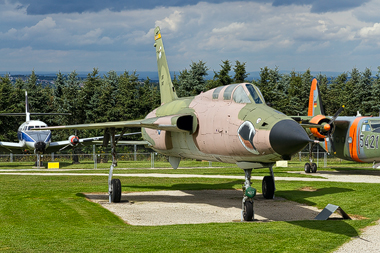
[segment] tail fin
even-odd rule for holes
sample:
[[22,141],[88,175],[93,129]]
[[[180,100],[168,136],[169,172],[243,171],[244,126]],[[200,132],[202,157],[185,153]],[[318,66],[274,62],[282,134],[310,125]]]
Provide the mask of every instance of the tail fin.
[[28,95],[26,90],[25,92],[25,113],[0,113],[0,116],[26,116],[26,122],[30,121],[30,116],[33,115],[45,115],[43,116],[50,115],[71,115],[71,113],[31,113],[29,112]]
[[320,94],[317,82],[318,81],[314,78],[312,81],[312,85],[311,86],[309,99],[308,116],[323,115],[324,115],[324,111]]
[[178,98],[171,80],[170,74],[167,62],[164,48],[159,27],[155,27],[155,42],[154,46],[156,49],[157,62],[158,68],[159,82],[160,86],[161,104],[166,104],[164,103],[170,102]]
[[26,90],[25,93],[25,110],[26,118],[26,122],[30,121],[30,115],[28,101],[28,95]]

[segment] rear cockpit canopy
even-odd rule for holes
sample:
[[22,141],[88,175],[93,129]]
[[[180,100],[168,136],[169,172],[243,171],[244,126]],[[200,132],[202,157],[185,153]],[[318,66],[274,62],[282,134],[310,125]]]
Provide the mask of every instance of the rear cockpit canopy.
[[[260,91],[255,85],[248,83],[241,83],[239,84],[232,84],[224,86],[217,87],[213,92],[212,97],[214,99],[218,99],[226,101],[230,101],[232,97],[233,101],[237,103],[248,103],[265,104],[265,101]],[[221,96],[219,95],[222,94]]]

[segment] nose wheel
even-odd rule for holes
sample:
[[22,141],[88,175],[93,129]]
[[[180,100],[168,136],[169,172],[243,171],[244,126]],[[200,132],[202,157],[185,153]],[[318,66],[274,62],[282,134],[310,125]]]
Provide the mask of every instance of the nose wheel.
[[244,222],[245,221],[252,221],[254,216],[253,205],[253,201],[249,200],[248,200],[244,202],[243,215]]
[[256,194],[256,189],[251,187],[251,181],[250,181],[252,169],[244,169],[245,173],[245,181],[243,185],[243,191],[244,193],[242,203],[242,215],[241,220],[248,221],[252,221],[254,218],[254,212],[253,207],[254,199],[253,199]]

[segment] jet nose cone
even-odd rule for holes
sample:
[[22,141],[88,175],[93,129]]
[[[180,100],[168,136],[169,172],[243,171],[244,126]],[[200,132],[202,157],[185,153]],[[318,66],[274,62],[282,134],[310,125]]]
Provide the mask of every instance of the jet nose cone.
[[306,144],[310,141],[310,139],[305,131],[298,123],[294,121],[289,119],[290,120],[282,120],[276,123],[273,127],[270,132],[269,138],[271,146],[275,152],[281,155],[286,159],[290,159],[290,156],[294,154],[303,149]]

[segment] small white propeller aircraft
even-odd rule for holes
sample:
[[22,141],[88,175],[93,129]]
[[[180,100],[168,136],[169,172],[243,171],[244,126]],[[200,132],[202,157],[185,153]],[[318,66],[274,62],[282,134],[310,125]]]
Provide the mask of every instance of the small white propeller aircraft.
[[80,139],[77,135],[72,135],[66,140],[54,142],[51,141],[51,130],[33,131],[31,129],[38,129],[42,127],[47,127],[47,124],[39,120],[31,120],[29,116],[34,115],[72,115],[68,113],[29,113],[28,98],[27,91],[25,91],[25,113],[1,113],[0,116],[26,116],[26,121],[18,128],[17,137],[20,142],[6,142],[0,141],[0,147],[1,147],[11,153],[20,153],[26,150],[30,150],[37,154],[55,152],[64,149],[68,147],[75,147],[79,144],[87,145],[91,145],[95,144],[95,142],[103,139],[103,136]]

